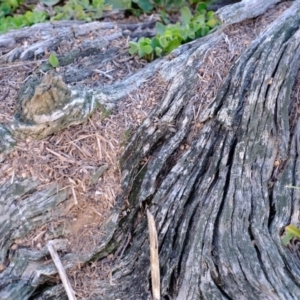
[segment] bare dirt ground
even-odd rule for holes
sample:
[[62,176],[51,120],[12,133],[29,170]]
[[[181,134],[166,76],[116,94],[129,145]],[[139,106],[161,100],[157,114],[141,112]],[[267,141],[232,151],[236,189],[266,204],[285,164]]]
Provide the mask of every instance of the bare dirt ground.
[[[109,216],[117,195],[121,192],[119,160],[125,145],[134,129],[146,118],[151,110],[163,97],[168,85],[157,76],[152,80],[146,82],[143,87],[123,99],[116,110],[108,111],[104,108],[98,109],[86,123],[71,127],[41,140],[28,139],[19,141],[15,149],[0,166],[0,184],[18,177],[34,177],[39,179],[42,187],[57,181],[62,189],[70,189],[71,195],[65,216],[52,223],[45,225],[34,232],[29,239],[15,242],[34,249],[41,248],[50,239],[61,237],[69,239],[71,252],[80,253],[88,252],[99,243],[101,236],[100,226]],[[291,1],[280,4],[267,12],[264,16],[226,28],[224,42],[207,52],[206,59],[198,74],[199,79],[194,99],[194,119],[196,120],[203,107],[213,99],[224,80],[232,64],[239,55],[252,41],[258,35],[290,5]],[[9,63],[0,63],[0,123],[7,123],[12,119],[16,108],[16,98],[21,85],[36,71],[42,78],[45,73],[39,68],[53,50],[58,55],[62,55],[82,47],[84,43],[100,38],[109,37],[120,30],[117,26],[113,29],[93,30],[84,37],[71,36],[53,49],[47,50],[25,61],[19,60]],[[98,86],[111,84],[142,68],[147,62],[127,54],[128,37],[121,36],[106,43],[102,50],[104,57],[97,64],[89,65],[90,75],[80,80],[71,82],[70,75],[75,69],[86,66],[93,60],[87,55],[69,65],[58,67],[55,71],[64,78],[67,83],[74,85]],[[96,262],[68,272],[79,300],[94,296],[90,293],[97,291],[97,280],[109,276],[109,263]],[[41,39],[42,35],[38,35],[23,40],[12,48],[27,47]],[[189,146],[195,133],[202,125],[194,121],[194,129],[181,147],[182,151]],[[13,50],[3,46],[0,50],[4,56]],[[108,59],[104,56],[113,50],[113,56]],[[95,175],[99,170],[104,172],[99,178]],[[299,91],[295,90],[294,97],[298,98]]]

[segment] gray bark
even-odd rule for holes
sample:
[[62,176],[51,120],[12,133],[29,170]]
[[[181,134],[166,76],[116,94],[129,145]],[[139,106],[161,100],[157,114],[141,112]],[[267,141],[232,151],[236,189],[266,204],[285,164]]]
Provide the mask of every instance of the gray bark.
[[217,11],[219,18],[226,24],[232,24],[240,22],[248,18],[253,18],[258,16],[264,13],[268,8],[273,7],[277,3],[281,2],[281,0],[270,0],[266,1],[254,0],[243,0],[243,1],[227,6],[223,7]]
[[[298,224],[299,192],[285,187],[292,184],[300,187],[299,166],[299,120],[294,127],[289,120],[293,105],[291,94],[299,68],[300,56],[300,0],[296,2],[253,42],[234,64],[215,98],[201,113],[198,120],[202,125],[189,148],[179,155],[179,148],[191,130],[192,113],[190,100],[194,96],[197,72],[209,48],[223,39],[222,30],[174,51],[169,58],[151,63],[141,71],[112,86],[93,90],[80,90],[68,87],[57,77],[48,77],[34,90],[25,85],[23,96],[19,100],[20,108],[14,121],[3,129],[5,139],[0,144],[3,157],[15,143],[13,139],[29,135],[40,138],[70,125],[82,122],[99,104],[113,107],[128,93],[134,90],[158,71],[170,84],[167,92],[159,106],[154,109],[132,136],[122,156],[122,182],[123,194],[119,195],[111,218],[103,225],[106,235],[93,253],[79,256],[68,253],[61,257],[66,268],[92,260],[104,260],[109,253],[114,255],[111,263],[114,286],[104,280],[98,283],[99,290],[105,294],[100,299],[151,299],[150,276],[146,207],[154,215],[158,233],[162,297],[169,299],[297,299],[300,295],[300,278],[298,254],[281,245],[280,234],[283,227],[292,222]],[[60,285],[46,290],[47,277],[57,273],[53,264],[43,265],[41,260],[48,255],[47,249],[36,251],[10,247],[15,239],[24,237],[31,230],[50,220],[53,215],[45,213],[64,201],[68,196],[66,189],[57,194],[54,186],[42,191],[35,191],[37,183],[30,178],[0,186],[0,262],[5,268],[0,274],[0,299],[53,299],[53,295],[63,293]],[[46,92],[50,80],[58,97],[49,98],[45,105],[40,104],[37,97]],[[123,205],[128,200],[130,214],[120,219]],[[57,249],[66,250],[64,240],[57,240]],[[274,162],[279,158],[281,162],[279,172]],[[148,163],[141,168],[141,160],[149,158]],[[57,214],[63,213],[63,206],[58,207]],[[248,1],[243,1],[249,11]],[[271,5],[276,1],[264,1]],[[176,131],[169,129],[175,124]]]

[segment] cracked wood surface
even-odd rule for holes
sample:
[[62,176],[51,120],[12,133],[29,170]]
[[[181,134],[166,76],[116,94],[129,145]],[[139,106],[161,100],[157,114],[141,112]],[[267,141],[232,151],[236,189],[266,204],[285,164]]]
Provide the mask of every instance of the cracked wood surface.
[[[86,261],[104,259],[110,254],[115,254],[112,266],[112,282],[99,282],[99,287],[103,293],[100,299],[147,299],[151,298],[149,282],[150,275],[146,209],[150,210],[155,219],[158,235],[161,282],[161,295],[167,299],[297,299],[300,295],[299,281],[300,277],[298,255],[281,245],[280,234],[283,227],[291,222],[298,223],[299,205],[299,192],[284,187],[291,184],[299,187],[299,121],[292,127],[290,123],[291,93],[299,69],[300,53],[300,1],[294,1],[293,5],[285,12],[246,49],[232,66],[227,78],[212,103],[200,113],[199,120],[202,124],[188,149],[180,153],[179,148],[191,130],[192,113],[191,104],[197,77],[197,70],[201,65],[207,50],[224,38],[221,30],[206,38],[196,41],[177,50],[169,58],[153,62],[137,73],[109,87],[81,90],[69,87],[70,100],[63,108],[54,106],[54,111],[64,111],[58,119],[51,109],[46,122],[39,122],[25,111],[22,106],[13,123],[2,128],[1,153],[14,146],[13,137],[31,135],[39,138],[84,119],[100,104],[113,107],[127,94],[159,71],[170,82],[167,92],[159,106],[154,109],[132,136],[122,156],[122,182],[123,194],[119,195],[111,217],[104,226],[107,234],[93,252],[78,257],[68,253],[61,259],[66,269]],[[69,197],[66,190],[54,195],[55,186],[43,191],[35,191],[37,183],[30,178],[0,186],[1,217],[0,222],[0,264],[0,299],[53,299],[55,293],[64,295],[60,285],[46,289],[47,276],[56,274],[54,264],[42,265],[42,260],[48,255],[47,248],[36,252],[21,248],[11,249],[14,239],[23,237],[30,230],[55,216],[46,213]],[[119,218],[125,202],[129,203],[128,215]],[[256,9],[246,5],[250,1],[243,1],[248,13],[251,17]],[[66,251],[66,245],[57,241],[56,249]],[[275,166],[275,162],[279,158],[281,163],[280,173]],[[81,114],[71,114],[75,107]],[[32,296],[39,287],[39,297]],[[141,167],[141,163],[146,157],[148,162]],[[63,207],[59,206],[58,214],[63,213]],[[266,1],[270,6],[276,2]],[[28,92],[34,96],[34,89]],[[116,253],[122,253],[121,260]]]

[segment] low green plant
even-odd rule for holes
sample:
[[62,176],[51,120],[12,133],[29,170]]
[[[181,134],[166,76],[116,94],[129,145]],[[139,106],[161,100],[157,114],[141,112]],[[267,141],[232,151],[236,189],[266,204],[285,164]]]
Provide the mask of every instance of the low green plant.
[[138,54],[139,57],[143,57],[150,61],[158,57],[168,54],[179,46],[195,39],[209,34],[212,29],[219,25],[219,22],[212,11],[206,11],[207,7],[205,3],[199,3],[196,8],[194,16],[188,7],[183,7],[181,10],[181,23],[164,25],[158,22],[156,26],[157,33],[155,37],[151,39],[147,38],[140,38],[137,42],[129,41],[129,54]]
[[0,20],[0,33],[8,31],[10,29],[16,29],[27,26],[30,26],[34,24],[43,22],[47,19],[47,15],[45,12],[37,11],[28,11],[23,15],[21,15],[17,14],[13,16],[1,17]]
[[[188,5],[189,6],[194,5],[200,2],[203,2],[203,0],[151,0],[132,0],[132,2],[139,6],[142,11],[147,12],[154,10],[161,11],[159,10],[168,11],[177,11],[181,8]],[[204,0],[206,4],[211,3],[214,1],[212,0]]]
[[45,12],[35,11],[28,11],[24,14],[15,14],[16,10],[23,4],[24,0],[0,0],[0,32],[5,32],[11,29],[17,29],[21,27],[28,26],[32,25],[36,23],[43,22],[47,18],[47,14]]
[[103,14],[103,9],[110,9],[110,6],[105,5],[104,0],[91,0],[91,4],[89,0],[68,0],[64,6],[55,6],[54,9],[56,13],[55,16],[50,19],[53,20],[59,20],[63,19],[68,20],[72,19],[90,21],[101,18]]
[[48,60],[50,64],[53,68],[55,68],[59,66],[59,61],[55,54],[53,53],[51,53]]
[[131,9],[132,7],[132,1],[130,0],[106,0],[105,3],[115,9]]
[[[178,10],[181,7],[182,23],[170,24],[166,26],[161,23],[157,24],[158,35],[151,40],[147,38],[142,38],[136,43],[130,42],[130,53],[137,53],[141,57],[145,57],[149,60],[156,58],[169,53],[180,45],[197,37],[206,35],[217,23],[212,12],[206,12],[206,3],[195,0],[95,0],[68,0],[62,5],[56,5],[61,0],[40,0],[40,2],[48,6],[53,6],[51,16],[44,11],[36,11],[33,6],[24,5],[24,0],[0,0],[0,33],[6,32],[10,29],[16,29],[50,20],[72,19],[90,21],[101,18],[104,10],[110,10],[114,8],[129,9],[137,14],[151,11],[154,9],[159,12],[162,20],[165,24],[169,24],[169,16],[168,12],[172,9]],[[192,16],[188,7],[182,7],[183,5],[193,6],[197,5],[195,16]]]
[[14,12],[20,5],[24,0],[0,0],[0,18],[1,18],[10,14]]
[[149,12],[155,9],[163,9],[167,11],[171,11],[170,10],[180,7],[179,8],[185,4],[185,0],[160,0],[153,0],[155,1],[147,0],[133,0],[133,1],[136,5],[140,7],[141,10],[145,12]]
[[[291,225],[286,226],[285,229],[285,233],[281,240],[284,246],[287,246],[293,238],[297,238],[300,239],[300,229],[296,227],[295,226],[290,224]],[[299,186],[287,185],[284,187],[289,188],[296,189],[300,189],[300,187]]]
[[284,246],[286,246],[290,243],[291,239],[293,239],[295,237],[299,239],[300,239],[300,229],[299,229],[293,225],[289,225],[285,227],[285,234],[282,238],[281,240]]
[[[104,3],[105,0],[68,0],[64,6],[56,6],[53,8],[55,13],[51,18],[45,11],[27,10],[25,14],[19,14],[14,12],[18,9],[24,0],[0,0],[0,33],[8,31],[10,29],[15,29],[43,22],[50,19],[52,20],[71,19],[83,20],[90,21],[102,17],[104,10],[108,10],[112,8],[110,5]],[[41,0],[41,2],[48,6],[52,6],[58,3],[60,0]]]

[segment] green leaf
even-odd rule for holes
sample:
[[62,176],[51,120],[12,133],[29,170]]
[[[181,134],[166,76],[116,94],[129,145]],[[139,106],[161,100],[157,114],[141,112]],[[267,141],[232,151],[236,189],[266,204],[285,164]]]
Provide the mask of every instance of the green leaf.
[[147,54],[151,54],[153,50],[153,48],[149,45],[143,45],[145,46],[141,46],[140,50],[144,53]]
[[145,56],[145,54],[140,47],[138,50],[138,55],[141,59],[141,57]]
[[93,8],[98,9],[99,9],[103,10],[104,6],[104,0],[92,0],[92,4]]
[[198,11],[205,10],[207,9],[207,4],[203,2],[199,2],[196,7],[197,12]]
[[19,7],[19,3],[22,1],[18,2],[17,0],[9,0],[8,3],[11,7],[15,9],[15,8]]
[[216,14],[212,11],[208,11],[206,15],[207,18],[210,19],[214,17],[215,15]]
[[203,25],[205,24],[205,15],[201,15],[201,14],[193,18],[192,23],[195,23]]
[[140,46],[143,45],[150,45],[151,44],[151,40],[149,38],[145,38],[143,37],[139,39],[138,43]]
[[154,6],[153,5],[150,1],[146,0],[135,0],[134,2],[138,4],[141,9],[145,12],[149,12],[149,11],[153,10]]
[[178,8],[177,9],[187,4],[188,3],[184,0],[156,0],[158,1],[154,1],[160,6],[165,7],[165,9],[170,10],[174,9]]
[[34,24],[33,21],[33,13],[31,11],[27,11],[24,16],[24,21],[26,24],[27,25]]
[[166,49],[165,49],[167,53],[169,53],[173,51],[173,50],[177,48],[182,44],[176,39],[175,39],[171,41]]
[[40,23],[45,21],[47,17],[47,16],[46,12],[40,11],[35,11],[34,14],[35,17],[34,20],[35,23]]
[[0,22],[0,32],[7,32],[9,29],[10,28],[8,23],[7,23],[5,19],[3,22]]
[[188,7],[184,7],[180,9],[181,13],[181,20],[183,25],[185,25],[189,24],[189,23],[192,18],[193,17],[189,8]]
[[192,22],[190,25],[191,30],[193,30],[195,32],[199,30],[202,26],[201,24],[196,22]]
[[59,62],[55,54],[51,53],[48,60],[49,60],[50,65],[54,68],[58,67],[59,63]]
[[162,36],[159,38],[159,42],[163,49],[167,48],[168,44],[169,46],[170,38],[167,36]]
[[209,20],[206,22],[206,25],[210,27],[211,28],[212,28],[216,27],[217,23],[215,19],[214,18]]
[[163,23],[168,24],[170,23],[169,17],[165,10],[161,10],[160,13],[160,17],[163,22]]
[[50,19],[52,20],[60,20],[65,18],[65,13],[60,12],[60,13],[57,14]]
[[206,16],[207,11],[203,9],[198,9],[197,12],[197,16],[200,15]]
[[163,51],[161,47],[155,47],[155,53],[157,57],[158,55],[158,57],[162,56],[162,51]]
[[7,3],[2,3],[0,7],[0,12],[4,13],[2,14],[4,15],[8,15],[11,11],[11,6]]
[[286,233],[291,234],[293,234],[294,237],[300,238],[300,229],[297,228],[293,225],[289,225],[285,227]]
[[165,32],[163,36],[167,37],[168,38],[172,38],[173,36],[173,30],[172,29],[174,28],[168,28]]
[[201,29],[201,35],[202,37],[207,35],[209,32],[209,27],[205,26],[204,25]]
[[132,55],[138,52],[138,43],[134,42],[129,42],[129,47],[130,45],[129,52],[131,55]]
[[180,34],[183,41],[186,41],[188,37],[189,29],[188,27],[184,27],[186,28],[181,28],[180,30]]
[[151,45],[153,49],[157,48],[157,47],[161,48],[161,46],[157,37],[154,37],[151,42]]
[[131,1],[119,0],[110,0],[106,2],[111,5],[113,5],[111,6],[115,9],[127,9],[131,8]]
[[287,246],[291,240],[291,239],[295,237],[300,239],[300,229],[299,229],[293,225],[289,225],[285,227],[285,234],[281,239],[282,242],[284,246]]
[[24,17],[19,15],[16,15],[11,21],[11,22],[14,26],[16,28],[22,28],[20,27],[24,26]]
[[79,3],[79,4],[83,9],[84,10],[88,10],[93,8],[93,6],[91,5],[89,0],[80,0]]
[[287,246],[291,240],[294,236],[294,235],[290,233],[286,233],[281,239],[282,242],[284,246]]
[[27,11],[24,16],[21,16],[24,24],[22,25],[31,25],[45,21],[45,20],[47,16],[45,12],[37,11],[32,11],[34,12],[28,11]]
[[157,22],[155,27],[156,27],[157,34],[163,35],[166,30],[166,26],[159,22]]

